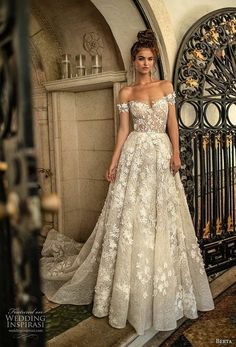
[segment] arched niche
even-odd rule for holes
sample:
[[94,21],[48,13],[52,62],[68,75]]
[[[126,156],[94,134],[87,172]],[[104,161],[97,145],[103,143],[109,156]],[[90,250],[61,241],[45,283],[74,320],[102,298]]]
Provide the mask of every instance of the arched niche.
[[[34,107],[36,124],[35,128],[38,145],[39,163],[39,169],[43,192],[56,191],[62,200],[62,207],[57,218],[47,217],[46,226],[55,228],[80,241],[84,241],[88,237],[94,226],[104,202],[108,186],[104,177],[104,173],[112,153],[116,135],[118,115],[114,106],[117,100],[117,94],[120,87],[133,79],[130,67],[130,47],[136,39],[137,31],[145,29],[147,25],[152,27],[158,37],[164,74],[160,77],[170,78],[170,59],[165,59],[168,55],[168,50],[162,35],[165,29],[161,30],[156,15],[161,19],[160,8],[165,17],[165,24],[162,19],[163,27],[168,27],[167,14],[163,3],[157,6],[150,0],[140,2],[128,0],[114,1],[93,0],[89,1],[75,0],[52,2],[48,0],[31,0],[31,23],[30,38],[32,50],[33,84]],[[70,53],[73,57],[79,53],[85,53],[88,66],[91,62],[89,56],[83,49],[82,41],[85,32],[98,32],[104,41],[103,66],[107,81],[102,83],[103,88],[97,89],[89,80],[90,86],[72,85],[71,81],[63,82],[60,78],[60,58],[62,53]],[[94,116],[94,106],[96,111]]]
[[[60,75],[59,66],[60,57],[63,52],[69,53],[73,56],[81,52],[87,54],[84,50],[81,43],[83,34],[86,27],[86,21],[81,22],[81,18],[91,18],[96,19],[97,26],[93,26],[87,31],[98,31],[99,24],[103,23],[106,32],[102,38],[106,37],[108,41],[108,45],[104,44],[105,56],[109,52],[114,53],[112,58],[108,55],[106,59],[112,64],[104,66],[105,71],[112,70],[127,70],[127,81],[131,82],[132,77],[131,73],[130,48],[136,39],[137,32],[144,29],[149,25],[156,33],[160,51],[160,57],[163,68],[160,78],[171,79],[177,45],[175,37],[174,28],[163,0],[158,1],[152,0],[121,0],[118,2],[114,0],[107,1],[103,0],[78,1],[72,0],[65,2],[61,0],[56,3],[45,0],[39,1],[31,0],[31,39],[37,49],[39,50],[47,80],[51,80],[58,79]],[[113,40],[113,45],[109,45],[109,41]],[[116,57],[117,61],[110,61]]]

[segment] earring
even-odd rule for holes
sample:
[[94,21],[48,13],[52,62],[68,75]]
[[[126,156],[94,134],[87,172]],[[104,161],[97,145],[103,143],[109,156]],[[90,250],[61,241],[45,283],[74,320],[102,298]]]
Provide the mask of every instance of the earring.
[[133,82],[135,82],[136,76],[136,70],[134,64],[132,66],[132,78]]
[[157,63],[155,63],[154,67],[153,76],[154,74],[156,78],[158,74],[158,67]]

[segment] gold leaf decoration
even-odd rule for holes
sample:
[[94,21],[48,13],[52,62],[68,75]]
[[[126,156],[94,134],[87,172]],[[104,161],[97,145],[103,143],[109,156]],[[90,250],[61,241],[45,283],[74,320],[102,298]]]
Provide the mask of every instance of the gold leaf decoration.
[[232,217],[230,216],[228,216],[227,227],[227,231],[232,232],[234,230],[233,226]]
[[231,35],[234,35],[236,32],[236,19],[234,19],[227,21],[226,24],[227,29]]
[[208,136],[204,136],[203,139],[203,146],[205,152],[206,150],[206,148],[209,143],[209,139]]
[[205,61],[207,59],[203,54],[203,52],[202,54],[203,50],[195,49],[192,51],[193,56],[198,60],[203,61]]
[[198,80],[191,78],[193,77],[188,77],[186,80],[186,85],[190,87],[198,87],[199,85]]
[[204,37],[209,43],[213,45],[214,44],[219,44],[219,33],[217,32],[216,27],[214,27],[209,30],[209,31],[205,33]]
[[222,233],[222,223],[220,219],[218,218],[216,222],[216,234],[219,235]]
[[217,135],[215,138],[215,148],[217,149],[220,143],[221,143],[221,139],[220,135]]
[[205,228],[203,229],[204,235],[203,233],[203,238],[209,238],[210,230],[210,221],[208,221]]
[[228,134],[230,135],[227,135],[226,143],[226,147],[227,147],[231,146],[229,145],[232,144],[232,134]]

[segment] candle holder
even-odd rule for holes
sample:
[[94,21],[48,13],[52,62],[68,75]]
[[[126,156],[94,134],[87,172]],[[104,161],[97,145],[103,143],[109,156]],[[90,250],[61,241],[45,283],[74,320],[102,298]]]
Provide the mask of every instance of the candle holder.
[[83,54],[78,54],[80,55],[76,55],[75,59],[76,63],[76,77],[85,76],[86,74],[86,65],[85,67],[86,56]]
[[62,79],[73,77],[71,75],[71,55],[69,54],[64,54],[62,55],[61,66],[61,75]]
[[92,74],[94,74],[101,73],[102,71],[102,56],[97,54],[96,55],[92,55]]

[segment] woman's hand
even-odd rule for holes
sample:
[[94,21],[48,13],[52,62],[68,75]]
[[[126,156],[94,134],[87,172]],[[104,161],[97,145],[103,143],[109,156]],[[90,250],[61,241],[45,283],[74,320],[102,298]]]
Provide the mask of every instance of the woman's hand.
[[179,154],[174,154],[171,156],[170,163],[170,169],[173,176],[175,176],[175,175],[179,170],[181,166],[181,162]]
[[112,182],[114,182],[116,177],[117,164],[111,163],[109,167],[106,171],[106,175],[105,176],[107,180],[107,181]]

